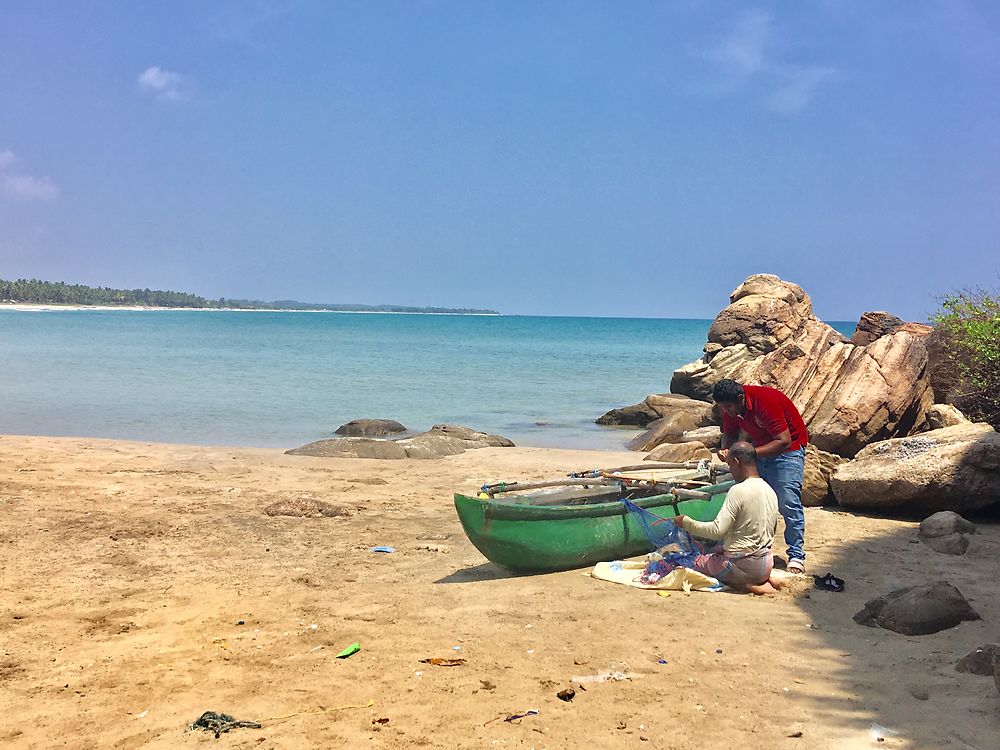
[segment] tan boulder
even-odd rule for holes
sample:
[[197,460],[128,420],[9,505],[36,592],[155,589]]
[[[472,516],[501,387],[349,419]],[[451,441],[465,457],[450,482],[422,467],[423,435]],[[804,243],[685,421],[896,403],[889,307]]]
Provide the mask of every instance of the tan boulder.
[[712,454],[710,450],[701,443],[696,441],[678,443],[666,443],[655,448],[643,459],[649,461],[672,462],[684,463],[694,461],[711,460]]
[[831,478],[831,487],[838,504],[847,507],[883,511],[896,511],[911,514],[949,510],[960,512],[982,509],[1000,502],[1000,435],[987,424],[966,423],[927,432],[910,437],[887,440],[867,447],[851,461],[837,467]]
[[[708,400],[715,383],[724,378],[774,387],[786,393],[798,407],[809,430],[812,444],[825,451],[849,457],[870,443],[909,433],[923,426],[933,399],[927,371],[926,326],[904,325],[864,346],[857,346],[811,314],[811,302],[800,287],[769,275],[752,276],[733,293],[732,304],[720,313],[709,332],[709,340],[725,347],[675,371],[670,385],[673,392]],[[750,313],[769,317],[751,320]]]
[[930,429],[938,429],[955,425],[969,422],[958,408],[952,405],[944,404],[934,404],[927,410],[927,427]]
[[644,403],[647,407],[660,414],[660,418],[648,424],[646,431],[629,442],[628,447],[632,450],[646,451],[664,443],[682,442],[683,435],[689,431],[713,425],[717,423],[713,404],[676,395],[653,395],[648,397]]
[[710,426],[687,431],[682,434],[679,440],[681,442],[701,442],[707,449],[714,450],[720,447],[722,434],[720,427]]
[[610,410],[596,420],[597,425],[628,425],[644,427],[659,419],[668,417],[676,421],[677,425],[692,424],[691,429],[705,425],[716,424],[720,421],[715,415],[712,403],[677,394],[651,394],[638,404]]
[[811,444],[806,449],[803,481],[801,498],[804,507],[816,507],[826,505],[836,504],[830,488],[830,479],[836,467],[848,460],[840,456],[823,451]]

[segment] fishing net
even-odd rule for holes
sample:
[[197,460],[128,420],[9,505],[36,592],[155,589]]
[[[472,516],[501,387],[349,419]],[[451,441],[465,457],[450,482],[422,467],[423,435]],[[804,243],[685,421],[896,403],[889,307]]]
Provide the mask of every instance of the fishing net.
[[663,518],[627,499],[621,499],[628,512],[640,525],[651,546],[656,550],[647,557],[646,567],[640,578],[644,584],[653,584],[677,567],[694,568],[694,560],[697,555],[704,554],[706,550],[702,544],[694,540],[688,532],[675,524],[671,518]]

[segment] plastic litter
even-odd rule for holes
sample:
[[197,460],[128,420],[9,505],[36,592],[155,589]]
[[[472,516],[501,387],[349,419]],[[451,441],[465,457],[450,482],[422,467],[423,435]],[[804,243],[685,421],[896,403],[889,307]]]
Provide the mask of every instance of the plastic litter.
[[220,737],[221,733],[227,733],[234,728],[262,728],[261,724],[253,721],[239,720],[227,714],[210,711],[206,711],[197,719],[188,726],[189,730],[195,730],[199,729],[214,733],[216,740]]
[[359,642],[355,642],[346,648],[336,655],[336,658],[343,659],[348,657],[360,651],[361,647]]
[[872,723],[869,730],[869,734],[872,740],[878,742],[882,742],[889,737],[894,737],[899,735],[899,731],[874,723]]
[[557,692],[557,698],[565,702],[569,702],[572,701],[576,694],[576,691],[572,688],[567,688]]
[[396,552],[395,548],[390,546],[384,545],[374,546],[369,550],[373,553],[381,553],[390,554]]
[[530,709],[525,712],[526,713],[507,716],[504,720],[506,722],[510,722],[530,716],[538,715],[540,712],[535,709]]

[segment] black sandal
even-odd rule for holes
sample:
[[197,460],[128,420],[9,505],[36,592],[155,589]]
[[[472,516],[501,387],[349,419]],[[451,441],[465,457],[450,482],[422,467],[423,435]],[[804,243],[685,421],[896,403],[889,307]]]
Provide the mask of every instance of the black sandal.
[[836,577],[832,573],[828,573],[825,577],[813,576],[815,584],[815,588],[838,593],[843,591],[845,584],[844,580]]

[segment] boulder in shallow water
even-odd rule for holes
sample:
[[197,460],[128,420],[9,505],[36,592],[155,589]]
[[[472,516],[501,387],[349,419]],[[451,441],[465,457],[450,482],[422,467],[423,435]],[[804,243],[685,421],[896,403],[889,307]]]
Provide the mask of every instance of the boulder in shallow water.
[[987,424],[967,423],[906,437],[879,442],[864,449],[851,461],[837,467],[831,478],[831,486],[838,503],[846,507],[883,511],[893,510],[908,513],[922,513],[950,510],[961,512],[982,509],[1000,502],[1000,435]]
[[717,423],[713,405],[709,403],[679,396],[649,396],[646,403],[663,416],[649,424],[646,431],[632,440],[627,446],[632,450],[646,451],[664,443],[682,442],[685,433],[700,428],[709,427]]
[[381,437],[406,432],[406,427],[397,421],[388,419],[356,419],[346,423],[337,428],[336,434],[348,437]]
[[879,627],[906,635],[921,635],[934,633],[958,625],[963,621],[980,620],[980,616],[971,606],[958,589],[945,581],[905,588],[866,602],[864,609],[855,614],[854,620],[864,626]]
[[619,425],[645,427],[650,423],[660,418],[660,415],[644,402],[611,410],[595,420],[596,424],[603,425]]
[[681,443],[666,443],[655,448],[643,459],[648,461],[685,463],[694,461],[711,460],[712,452],[701,443],[696,441],[690,441]]
[[285,452],[290,455],[305,455],[310,456],[385,459],[433,459],[461,453],[469,449],[492,447],[513,447],[513,442],[501,436],[484,433],[462,426],[441,424],[435,425],[428,431],[412,437],[403,439],[343,438],[317,441]]
[[1000,644],[986,644],[971,651],[959,660],[955,667],[956,671],[984,676],[993,676],[993,662],[1000,650]]

